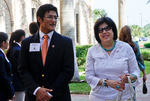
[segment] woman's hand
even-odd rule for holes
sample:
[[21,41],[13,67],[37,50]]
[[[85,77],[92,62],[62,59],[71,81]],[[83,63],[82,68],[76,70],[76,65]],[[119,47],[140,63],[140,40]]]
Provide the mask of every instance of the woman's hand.
[[145,73],[145,76],[143,73],[143,78],[146,82],[147,78]]
[[130,76],[131,82],[134,83],[136,81],[137,77],[133,74],[129,75],[131,74],[123,74],[125,75],[121,74],[123,75],[118,77],[122,79],[120,81],[123,83],[129,83],[128,80],[127,76]]
[[[107,80],[107,85],[111,87],[112,88],[117,89],[115,90],[121,91],[125,89],[125,84],[119,81],[113,80]],[[120,88],[117,88],[118,87]]]
[[128,78],[126,77],[131,75],[129,74],[124,74],[126,75],[121,74],[123,75],[118,77],[122,80],[119,80],[123,83],[128,83]]

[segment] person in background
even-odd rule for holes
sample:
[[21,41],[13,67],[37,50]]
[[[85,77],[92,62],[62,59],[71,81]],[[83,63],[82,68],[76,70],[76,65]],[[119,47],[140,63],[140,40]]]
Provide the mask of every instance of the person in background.
[[[143,58],[140,52],[138,43],[132,41],[132,39],[131,30],[129,26],[125,26],[121,28],[119,35],[119,40],[127,43],[131,46],[135,54],[138,65],[143,74],[143,80],[145,80],[146,82],[147,79],[145,71],[145,67]],[[135,87],[134,88],[135,90]]]
[[35,22],[31,22],[29,25],[29,30],[31,35],[32,35],[38,32],[39,28],[38,24]]
[[69,86],[68,84],[72,78],[74,73],[74,56],[72,40],[71,39],[60,34],[55,31],[56,23],[57,23],[58,15],[57,8],[51,4],[45,4],[40,6],[37,12],[37,22],[40,27],[38,33],[34,34],[34,35],[23,40],[20,54],[19,59],[19,64],[18,71],[22,80],[26,87],[25,100],[26,101],[71,101]]
[[23,83],[20,78],[17,70],[18,68],[18,62],[19,56],[21,45],[22,40],[25,38],[25,34],[24,30],[20,29],[18,30],[17,30],[11,34],[10,40],[9,43],[9,47],[6,53],[6,54],[12,65],[12,71],[13,77],[12,84],[14,88],[15,92],[15,97],[16,95],[15,99],[12,100],[14,101],[24,101],[24,94],[25,88],[23,84]]
[[103,17],[98,19],[95,23],[94,27],[94,31],[95,37],[98,43],[95,45],[89,48],[87,55],[85,72],[86,78],[87,83],[90,85],[91,89],[90,93],[89,98],[92,101],[105,101],[109,99],[114,101],[117,97],[118,91],[122,91],[122,100],[124,100],[131,99],[130,92],[130,87],[128,83],[128,79],[127,76],[130,76],[130,78],[134,86],[135,86],[139,85],[140,81],[140,72],[137,64],[135,55],[130,45],[124,42],[117,40],[117,30],[116,26],[114,22],[111,18],[107,17]]
[[4,52],[5,48],[6,50],[8,46],[8,35],[6,33],[2,32],[0,32],[0,86],[1,84],[0,89],[0,101],[4,101],[13,100],[15,97],[14,89],[11,83],[12,76],[11,75],[11,70],[12,72],[11,64],[7,58],[5,53]]

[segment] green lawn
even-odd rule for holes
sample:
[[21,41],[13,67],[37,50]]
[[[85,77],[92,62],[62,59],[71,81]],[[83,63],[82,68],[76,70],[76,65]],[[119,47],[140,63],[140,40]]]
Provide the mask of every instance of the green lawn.
[[[84,83],[71,83],[69,84],[70,90],[71,93],[78,94],[89,94],[91,89],[89,85],[88,86],[87,82],[82,82]],[[149,74],[150,72],[150,61],[144,61],[144,62],[146,69],[145,68],[146,74]],[[83,80],[85,80],[85,74],[84,72],[81,76],[80,74],[80,79]],[[85,71],[85,67],[79,67],[79,72],[80,72],[83,71],[81,72]],[[141,72],[141,78],[143,76]]]
[[[145,70],[146,74],[149,74],[150,72],[150,61],[144,61],[145,66]],[[141,78],[143,75],[141,71],[141,73]]]
[[[86,80],[85,82],[79,83],[70,83],[69,86],[70,88],[70,92],[76,94],[89,94],[91,88],[90,87],[87,83]],[[81,74],[83,75],[80,75],[80,80],[85,80],[85,74]]]
[[140,52],[147,51],[145,52],[150,52],[150,48],[140,48]]

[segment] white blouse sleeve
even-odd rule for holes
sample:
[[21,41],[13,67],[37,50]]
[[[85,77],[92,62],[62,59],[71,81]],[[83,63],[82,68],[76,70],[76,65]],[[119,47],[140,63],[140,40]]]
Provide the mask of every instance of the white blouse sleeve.
[[87,82],[90,86],[92,90],[97,91],[102,87],[97,85],[100,79],[101,78],[97,78],[95,73],[94,70],[94,59],[91,54],[92,53],[92,49],[90,48],[88,51],[86,61],[86,66],[85,70],[86,80]]
[[139,70],[137,62],[134,51],[133,51],[132,47],[129,47],[128,50],[128,55],[127,53],[128,57],[128,68],[129,66],[128,70],[129,68],[129,73],[132,74],[136,75],[137,77],[137,81],[133,83],[133,86],[138,86],[140,83],[140,70]]

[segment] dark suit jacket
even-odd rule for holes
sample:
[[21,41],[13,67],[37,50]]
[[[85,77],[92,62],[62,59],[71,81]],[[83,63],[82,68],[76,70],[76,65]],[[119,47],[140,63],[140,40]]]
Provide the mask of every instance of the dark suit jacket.
[[15,43],[13,43],[13,46],[9,53],[8,55],[7,53],[7,56],[12,65],[12,71],[13,77],[12,84],[16,92],[19,91],[25,91],[25,88],[22,81],[21,80],[18,73],[18,62],[20,50],[21,47],[17,44]]
[[14,93],[14,89],[11,83],[11,64],[8,62],[7,61],[5,58],[5,57],[1,50],[0,51],[0,101],[5,101],[13,97]]
[[46,59],[45,66],[43,67],[42,59],[41,55],[41,51],[29,52],[30,43],[40,43],[39,38],[39,33],[37,33],[32,36],[27,38],[22,41],[22,45],[20,54],[19,59],[19,66],[18,70],[23,81],[27,89],[26,92],[25,100],[28,101],[35,101],[36,97],[33,94],[33,93],[37,87],[44,87],[50,89],[54,89],[52,90],[54,91],[50,92],[53,96],[54,97],[50,100],[53,101],[71,101],[69,88],[68,85],[73,76],[74,70],[74,55],[73,51],[72,40],[71,39],[61,35],[54,31],[49,47]]

